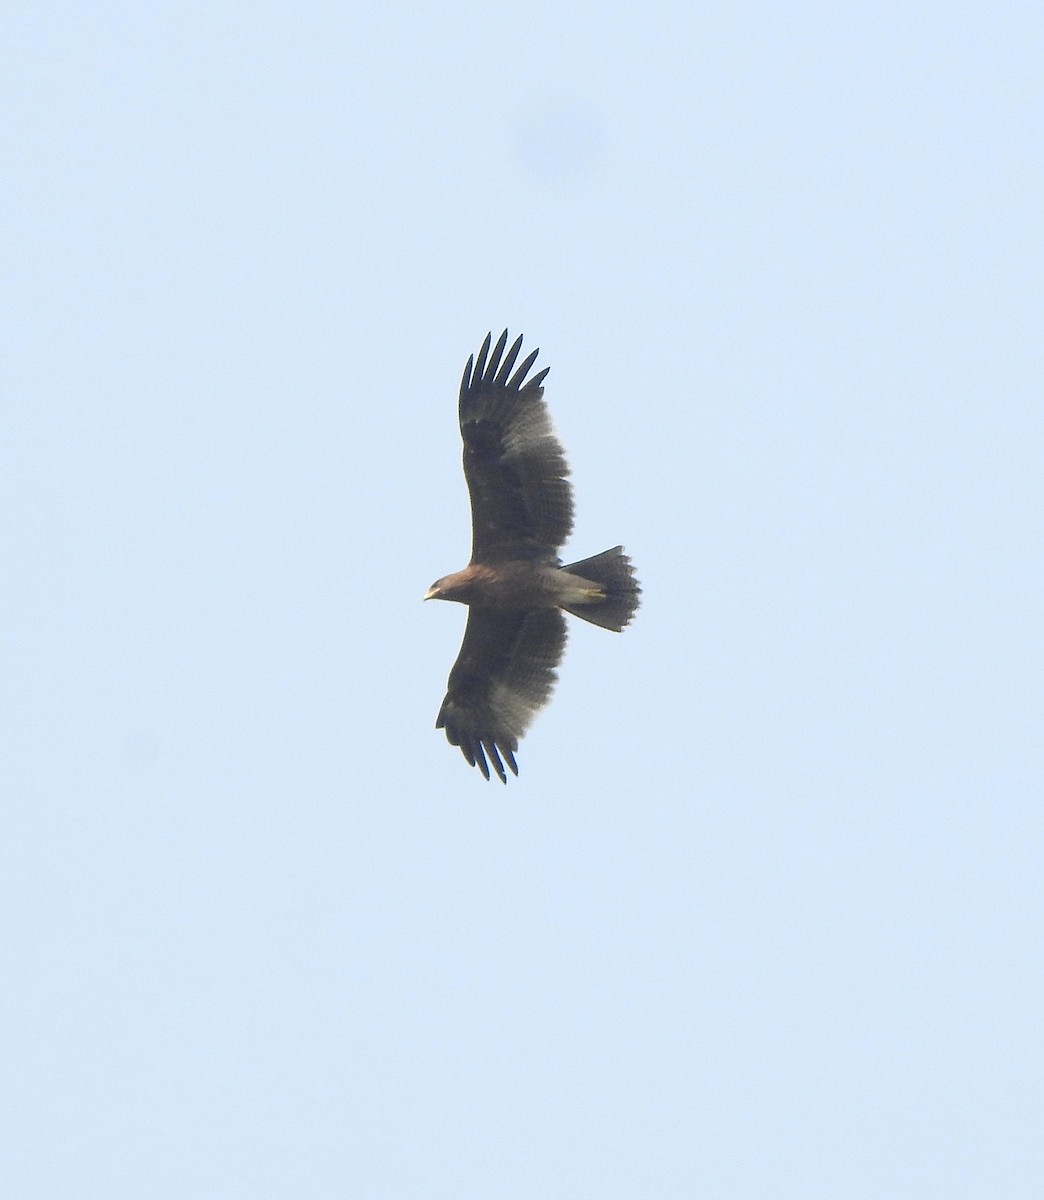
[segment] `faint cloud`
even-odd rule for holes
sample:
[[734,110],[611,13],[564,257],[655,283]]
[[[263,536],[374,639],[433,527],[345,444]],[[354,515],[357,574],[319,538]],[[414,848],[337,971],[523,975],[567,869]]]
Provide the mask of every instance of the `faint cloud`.
[[590,181],[602,174],[605,158],[604,121],[590,107],[575,100],[561,98],[545,102],[519,115],[513,139],[516,159],[523,170],[539,182],[556,186],[571,186]]

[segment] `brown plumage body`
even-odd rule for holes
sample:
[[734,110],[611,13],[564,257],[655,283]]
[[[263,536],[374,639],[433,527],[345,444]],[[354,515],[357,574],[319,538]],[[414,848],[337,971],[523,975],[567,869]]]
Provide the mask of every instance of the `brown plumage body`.
[[443,599],[505,612],[565,608],[570,606],[601,601],[604,594],[599,586],[554,566],[519,561],[488,565],[473,563],[461,571],[442,578],[435,584],[430,598]]
[[538,352],[532,352],[511,376],[523,339],[519,337],[502,360],[508,337],[506,329],[489,355],[491,336],[487,334],[476,360],[469,358],[461,384],[459,410],[465,476],[471,497],[473,540],[471,563],[462,570],[437,580],[424,598],[458,601],[470,607],[465,635],[436,724],[488,780],[491,768],[506,783],[505,764],[517,775],[514,753],[534,714],[549,700],[567,635],[563,610],[612,631],[621,631],[638,609],[640,590],[629,560],[619,546],[577,563],[563,566],[557,552],[572,530],[573,505],[566,460],[542,398],[546,368],[525,381]]

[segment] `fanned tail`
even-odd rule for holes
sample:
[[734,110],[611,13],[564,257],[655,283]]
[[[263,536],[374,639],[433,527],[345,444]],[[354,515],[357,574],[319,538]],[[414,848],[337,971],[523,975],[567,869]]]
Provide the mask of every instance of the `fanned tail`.
[[617,546],[596,556],[564,566],[563,570],[598,585],[605,595],[588,603],[563,607],[573,615],[604,628],[619,632],[630,622],[639,606],[641,590],[632,565],[622,546]]

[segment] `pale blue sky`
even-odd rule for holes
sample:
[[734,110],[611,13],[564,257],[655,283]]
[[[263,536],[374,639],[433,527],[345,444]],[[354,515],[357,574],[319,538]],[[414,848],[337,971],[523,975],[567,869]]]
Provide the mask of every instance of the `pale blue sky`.
[[[17,4],[0,16],[2,571],[2,1195],[36,1198],[486,1200],[1039,1198],[1044,1186],[1044,694],[1042,528],[1044,260],[1044,14],[1038,4],[259,4]],[[431,580],[466,561],[470,532],[454,414],[465,358],[505,324],[541,349],[548,399],[574,470],[578,507],[573,558],[624,542],[646,587],[640,619],[621,638],[575,622],[557,696],[521,745],[519,780],[487,785],[433,727],[465,613],[420,601]]]

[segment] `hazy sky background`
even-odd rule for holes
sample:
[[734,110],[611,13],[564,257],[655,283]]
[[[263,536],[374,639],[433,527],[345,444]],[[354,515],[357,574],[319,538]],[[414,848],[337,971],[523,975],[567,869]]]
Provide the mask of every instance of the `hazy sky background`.
[[[1044,1186],[1044,708],[1042,459],[1044,455],[1044,13],[1038,3],[234,4],[12,4],[0,19],[2,522],[2,1062],[0,1193],[21,1198],[528,1200],[1038,1198]],[[420,600],[431,580],[467,561],[469,522],[454,410],[461,369],[486,332],[507,326],[541,349],[550,405],[573,466],[579,509],[571,557],[625,543],[646,587],[640,619],[621,638],[575,622],[556,698],[521,745],[519,780],[488,785],[432,727],[466,614]]]

